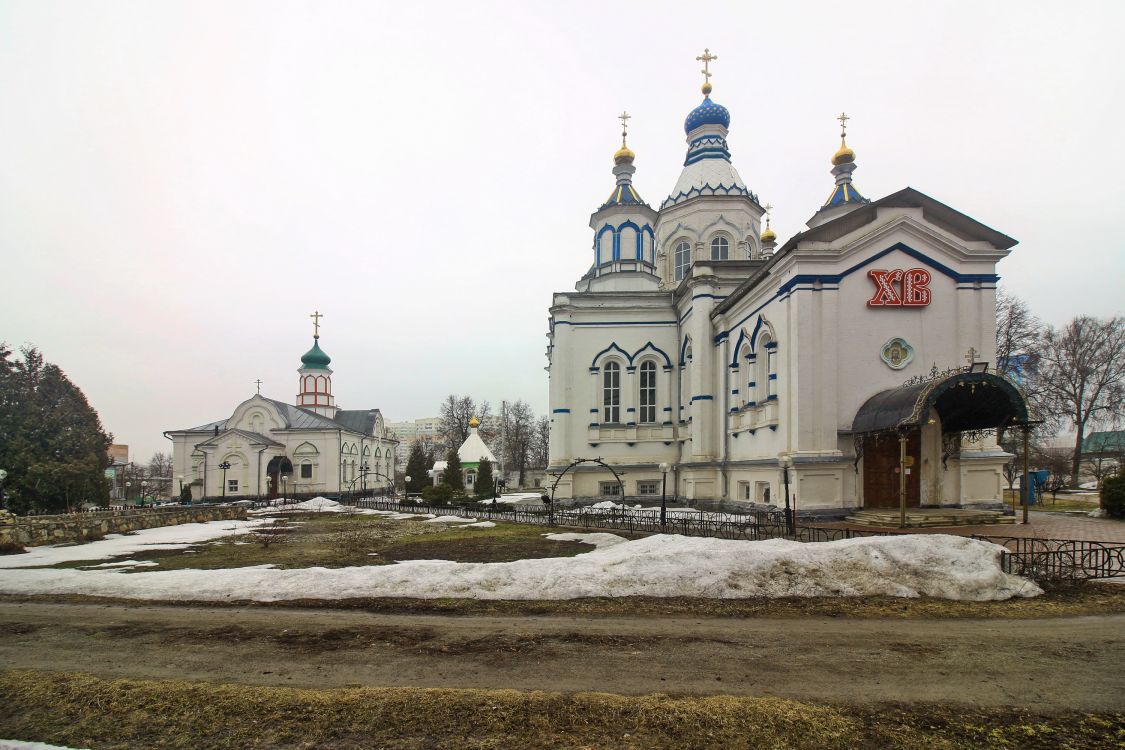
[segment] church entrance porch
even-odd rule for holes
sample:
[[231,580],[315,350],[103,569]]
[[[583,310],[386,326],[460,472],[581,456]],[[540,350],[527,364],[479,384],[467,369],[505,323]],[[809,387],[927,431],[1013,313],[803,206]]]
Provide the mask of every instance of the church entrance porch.
[[285,456],[274,456],[267,465],[268,499],[278,498],[285,487],[292,484],[293,466],[289,458]]
[[[962,368],[911,381],[902,386],[875,394],[858,409],[851,429],[856,448],[864,511],[896,510],[900,525],[907,525],[905,515],[908,509],[940,506],[989,508],[998,506],[1002,500],[1002,468],[1012,457],[997,446],[994,431],[1029,425],[1026,400],[1016,385],[1003,376]],[[905,477],[905,493],[899,481]]]

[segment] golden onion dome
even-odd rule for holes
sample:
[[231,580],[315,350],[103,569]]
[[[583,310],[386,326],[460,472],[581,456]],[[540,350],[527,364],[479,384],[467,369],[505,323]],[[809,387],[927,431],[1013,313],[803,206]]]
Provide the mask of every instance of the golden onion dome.
[[480,422],[475,416],[470,419],[469,426],[471,428],[476,428],[480,426]]
[[777,238],[776,233],[772,229],[767,226],[765,230],[761,233],[760,238],[761,242],[765,243],[776,242]]
[[635,153],[625,145],[624,145],[614,153],[614,160],[615,164],[630,163],[635,159]]
[[856,155],[854,151],[842,140],[840,149],[832,156],[832,164],[837,165],[851,163],[855,161]]

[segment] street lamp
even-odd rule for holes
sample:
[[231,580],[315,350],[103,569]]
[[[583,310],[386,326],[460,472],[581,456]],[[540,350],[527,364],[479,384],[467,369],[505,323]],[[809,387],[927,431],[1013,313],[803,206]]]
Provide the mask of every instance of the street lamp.
[[217,466],[223,470],[223,489],[222,496],[225,502],[225,500],[227,489],[227,470],[231,469],[231,465],[228,461],[224,461]]
[[785,490],[785,515],[787,530],[790,535],[794,534],[794,522],[790,502],[790,485],[789,470],[792,466],[792,460],[790,456],[782,454],[779,458],[779,464],[783,471],[783,479]]
[[142,480],[141,485],[141,505],[143,508],[147,494],[147,480]]
[[178,475],[179,487],[179,493],[182,499],[183,489],[184,474]]
[[283,474],[281,477],[282,493],[282,499],[283,505],[287,498],[286,488],[287,484],[288,476]]
[[412,479],[408,474],[404,478],[404,492],[403,496],[404,502],[408,497],[408,490],[409,484]]
[[361,477],[362,481],[361,486],[361,495],[364,496],[366,495],[366,477],[369,470],[369,464],[365,462],[361,466]]
[[658,468],[662,473],[662,490],[661,509],[660,520],[662,531],[664,530],[666,519],[666,484],[667,474],[671,467],[667,462],[660,463]]
[[124,503],[128,503],[131,484],[131,481],[125,481],[125,494]]

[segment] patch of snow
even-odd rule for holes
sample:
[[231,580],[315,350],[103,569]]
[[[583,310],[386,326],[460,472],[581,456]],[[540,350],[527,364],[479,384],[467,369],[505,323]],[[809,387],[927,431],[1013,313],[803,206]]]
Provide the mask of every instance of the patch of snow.
[[1087,516],[1093,518],[1103,518],[1107,517],[1107,512],[1103,509],[1099,508],[1088,513]]
[[0,750],[75,750],[71,748],[37,742],[31,742],[15,740],[0,739]]
[[470,523],[454,527],[457,528],[492,528],[496,526],[495,522],[487,521],[479,521],[481,522]]
[[285,569],[267,568],[155,571],[129,576],[118,570],[33,569],[0,571],[0,594],[77,594],[138,599],[282,601],[299,598],[411,597],[415,598],[560,599],[633,596],[726,598],[890,595],[984,601],[1033,596],[1043,593],[1034,583],[1000,570],[1001,546],[957,536],[924,534],[863,538],[821,543],[803,543],[780,539],[755,542],[666,535],[615,543],[575,557],[523,560],[510,563],[460,563],[444,561],[404,561],[392,566]]
[[92,568],[110,568],[119,567],[123,568],[128,567],[145,567],[158,566],[158,563],[154,561],[141,561],[130,559],[121,561],[104,563],[87,567]]
[[467,518],[456,516],[438,516],[429,518],[425,523],[460,523],[469,524],[478,520],[475,518]]
[[71,561],[105,559],[133,554],[141,551],[183,549],[193,544],[219,538],[247,533],[265,522],[258,520],[246,521],[217,521],[144,529],[128,535],[107,535],[104,539],[80,545],[58,545],[31,547],[26,553],[0,556],[0,569],[48,566]]
[[608,548],[629,540],[611,533],[604,533],[596,532],[594,533],[565,533],[543,534],[543,536],[550,540],[561,541],[574,541],[593,545],[598,548]]

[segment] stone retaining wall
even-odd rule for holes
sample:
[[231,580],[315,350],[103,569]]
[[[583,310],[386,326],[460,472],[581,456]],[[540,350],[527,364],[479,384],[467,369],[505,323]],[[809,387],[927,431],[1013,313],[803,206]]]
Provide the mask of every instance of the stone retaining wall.
[[245,520],[246,508],[231,506],[177,507],[143,510],[110,511],[46,516],[16,517],[11,525],[0,525],[0,545],[11,544],[30,546],[93,541],[111,533],[124,533],[150,528],[222,520]]

